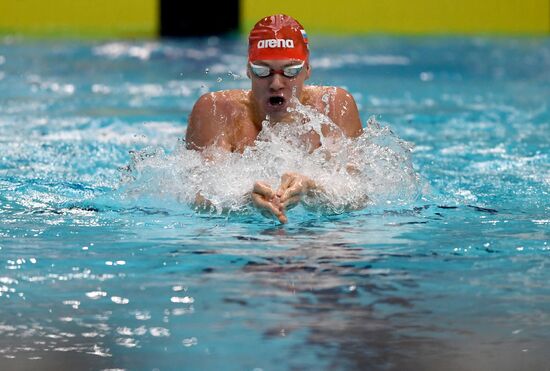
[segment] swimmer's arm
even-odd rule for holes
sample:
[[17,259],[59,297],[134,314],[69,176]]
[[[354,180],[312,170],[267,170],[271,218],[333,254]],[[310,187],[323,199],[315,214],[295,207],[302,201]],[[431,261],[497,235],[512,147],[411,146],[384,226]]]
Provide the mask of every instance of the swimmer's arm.
[[[301,202],[308,208],[319,209],[331,209],[331,196],[321,184],[310,177],[297,173],[285,173],[281,180],[281,185],[277,193],[284,210],[286,210]],[[328,116],[342,131],[347,137],[354,138],[360,136],[363,131],[359,113],[356,102],[352,95],[342,88],[336,88],[329,101]],[[343,211],[349,211],[361,209],[369,202],[368,197],[365,196],[363,200],[356,205],[347,205]],[[347,172],[351,175],[355,175],[359,171],[356,166],[350,163],[346,167]],[[303,203],[305,197],[314,202]],[[330,131],[325,135],[331,135]],[[326,156],[330,156],[329,152]]]
[[200,97],[195,104],[190,115],[185,139],[187,148],[195,150],[202,151],[208,147],[214,146],[229,151],[231,150],[231,146],[226,137],[224,128],[226,127],[223,112],[215,113],[221,109],[215,106],[215,93],[208,93]]
[[[355,100],[352,95],[342,88],[334,88],[328,102],[328,107],[329,117],[342,131],[344,135],[350,138],[355,138],[361,135],[363,132],[360,116]],[[353,175],[357,174],[359,171],[353,163],[348,163],[346,167],[348,174]],[[334,131],[327,130],[323,133],[327,136],[339,137]],[[326,153],[327,159],[330,158],[330,153]]]
[[[225,137],[223,117],[219,115],[214,114],[215,110],[214,93],[209,93],[200,97],[195,104],[189,117],[189,121],[186,133],[186,148],[199,151],[208,159],[212,160],[211,156],[203,150],[209,147],[215,147],[230,151],[230,146]],[[209,212],[216,209],[212,202],[203,196],[199,190],[196,195],[193,203],[195,210]]]
[[[208,160],[213,160],[209,155],[210,151],[203,151],[207,148],[212,147],[220,148],[229,152],[231,151],[231,146],[226,137],[223,129],[226,125],[225,118],[232,116],[223,111],[224,104],[215,105],[215,93],[211,93],[202,96],[195,104],[189,118],[189,122],[186,137],[186,144],[188,149],[201,151]],[[279,209],[279,206],[273,202],[273,197],[266,193],[267,186],[263,187],[261,182],[256,182],[252,191],[248,194],[254,206],[262,212],[276,216],[283,223],[287,221],[284,215]],[[216,210],[216,206],[199,192],[195,195],[194,206],[197,211],[203,211],[210,212]]]
[[360,136],[362,133],[362,126],[360,117],[356,102],[352,95],[342,88],[336,88],[329,102],[329,116],[334,123],[342,130],[345,135],[352,138]]

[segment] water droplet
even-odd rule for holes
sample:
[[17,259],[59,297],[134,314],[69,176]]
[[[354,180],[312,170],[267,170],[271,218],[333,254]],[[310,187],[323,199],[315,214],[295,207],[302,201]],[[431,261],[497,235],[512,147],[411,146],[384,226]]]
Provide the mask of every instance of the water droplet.
[[111,301],[117,304],[120,304],[124,305],[129,303],[129,299],[116,296],[112,296],[111,299]]
[[184,297],[171,297],[171,302],[173,303],[177,303],[190,304],[194,303],[194,298],[192,297],[186,296]]
[[190,337],[192,338],[187,338],[182,340],[182,342],[183,346],[188,347],[194,346],[198,344],[198,339],[195,337]]
[[421,72],[420,75],[420,80],[425,82],[430,81],[431,81],[435,78],[434,77],[433,73],[429,72]]
[[90,291],[92,292],[87,292],[86,295],[89,298],[93,300],[96,300],[107,295],[107,293],[103,291]]

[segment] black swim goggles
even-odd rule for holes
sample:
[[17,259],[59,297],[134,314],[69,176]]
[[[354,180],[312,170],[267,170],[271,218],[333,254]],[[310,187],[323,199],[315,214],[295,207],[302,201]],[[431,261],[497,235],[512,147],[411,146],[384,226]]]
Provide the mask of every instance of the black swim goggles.
[[276,74],[280,74],[288,78],[293,78],[297,76],[301,71],[305,64],[305,61],[298,64],[290,65],[285,67],[281,70],[274,70],[267,66],[263,65],[259,65],[249,62],[250,69],[254,75],[260,78],[264,78]]

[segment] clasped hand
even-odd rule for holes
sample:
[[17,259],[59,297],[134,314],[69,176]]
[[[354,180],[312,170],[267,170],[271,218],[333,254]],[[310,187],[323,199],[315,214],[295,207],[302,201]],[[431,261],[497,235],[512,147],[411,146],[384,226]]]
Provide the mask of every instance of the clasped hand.
[[278,219],[281,223],[286,223],[288,219],[285,212],[299,203],[303,195],[306,194],[315,188],[315,182],[306,176],[296,173],[288,173],[282,175],[279,188],[275,190],[265,183],[260,181],[255,182],[252,193],[252,201],[255,207],[265,216],[269,217],[273,216]]

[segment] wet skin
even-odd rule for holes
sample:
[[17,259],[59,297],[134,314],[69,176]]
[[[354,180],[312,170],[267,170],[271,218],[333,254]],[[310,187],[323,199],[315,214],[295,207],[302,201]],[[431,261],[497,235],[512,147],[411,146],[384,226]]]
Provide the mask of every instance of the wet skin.
[[[252,85],[251,90],[252,94],[251,96],[258,115],[257,119],[263,120],[267,115],[274,122],[284,122],[289,115],[287,109],[292,106],[291,98],[294,97],[301,101],[305,80],[309,79],[311,68],[306,62],[300,73],[295,77],[290,78],[278,73],[274,73],[267,77],[256,77],[249,67],[247,69],[247,75],[251,80]],[[272,70],[279,71],[288,66],[299,64],[302,61],[296,60],[285,60],[279,61],[276,60],[272,61],[256,61],[255,64],[268,67]]]
[[[270,122],[279,123],[292,122],[292,115],[287,111],[294,106],[293,96],[302,104],[313,107],[324,114],[340,129],[340,133],[349,137],[357,137],[363,132],[358,110],[353,97],[343,89],[335,87],[315,86],[304,86],[305,82],[310,76],[312,70],[307,60],[305,65],[297,76],[291,78],[275,73],[267,77],[256,77],[248,66],[247,75],[251,80],[251,90],[230,90],[205,94],[196,102],[190,115],[186,138],[187,148],[203,151],[206,147],[214,146],[229,151],[241,152],[248,146],[253,146],[256,139],[262,128],[262,122],[268,117]],[[263,215],[276,218],[281,223],[287,223],[286,211],[300,202],[303,196],[311,192],[322,191],[312,178],[293,172],[289,172],[282,175],[279,187],[275,190],[262,181],[255,181],[251,191],[251,202]],[[277,60],[255,61],[255,64],[263,65],[277,71],[300,62],[299,60]],[[312,149],[318,148],[320,144],[319,134],[312,132],[303,140],[308,141]],[[197,198],[198,206],[203,206],[206,201],[202,196]],[[322,128],[323,136],[331,135],[328,126]]]

